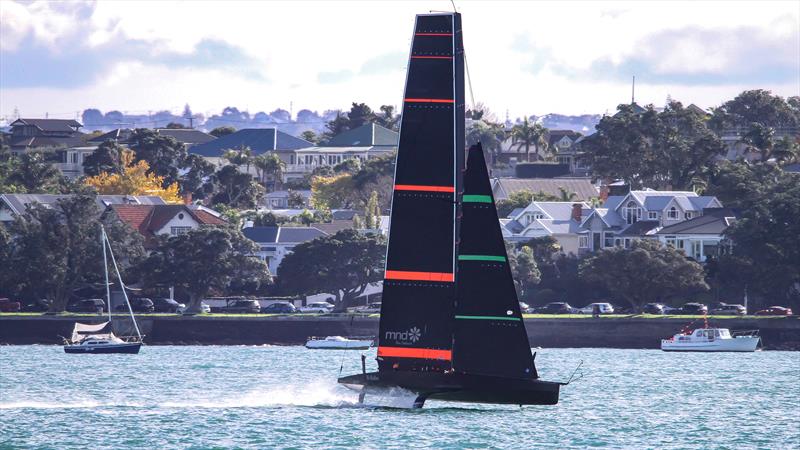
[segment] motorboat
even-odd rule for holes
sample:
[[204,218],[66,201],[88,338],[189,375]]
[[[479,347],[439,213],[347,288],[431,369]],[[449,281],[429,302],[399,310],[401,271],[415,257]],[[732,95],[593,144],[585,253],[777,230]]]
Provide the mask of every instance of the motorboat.
[[324,338],[316,337],[311,337],[305,344],[306,348],[313,349],[343,349],[364,350],[368,349],[372,346],[373,342],[371,339],[352,339],[340,336],[329,336]]
[[707,352],[752,352],[756,350],[760,341],[760,337],[757,330],[751,331],[746,331],[731,333],[727,328],[702,328],[693,330],[691,333],[683,333],[675,334],[671,339],[662,339],[660,348],[664,351],[684,351]]

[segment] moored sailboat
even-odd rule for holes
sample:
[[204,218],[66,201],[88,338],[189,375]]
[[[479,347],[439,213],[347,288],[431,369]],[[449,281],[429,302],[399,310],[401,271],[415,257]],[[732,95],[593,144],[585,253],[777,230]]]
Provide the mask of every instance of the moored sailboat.
[[339,382],[364,394],[373,389],[400,387],[416,394],[415,407],[421,407],[428,398],[452,401],[513,404],[557,404],[561,383],[539,380],[515,290],[493,198],[481,145],[471,147],[465,169],[464,62],[460,13],[417,15],[407,76],[396,169],[379,332],[378,371],[342,377]]

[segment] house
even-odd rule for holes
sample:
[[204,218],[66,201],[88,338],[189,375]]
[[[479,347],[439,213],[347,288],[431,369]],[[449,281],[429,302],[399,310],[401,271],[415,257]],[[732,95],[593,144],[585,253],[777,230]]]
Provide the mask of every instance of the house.
[[[502,142],[495,163],[511,166],[508,168],[496,167],[492,169],[492,173],[498,176],[507,175],[513,173],[513,168],[519,163],[533,161],[543,161],[544,157],[552,155],[558,165],[563,167],[556,176],[562,175],[573,176],[588,176],[589,169],[578,159],[579,151],[577,144],[584,138],[582,134],[571,130],[555,130],[549,130],[546,137],[547,149],[540,148],[537,155],[535,146],[530,146],[528,156],[525,152],[525,147],[511,137],[509,137]],[[547,167],[543,170],[553,170],[555,167]]]
[[508,199],[513,193],[526,190],[535,193],[541,192],[558,197],[562,196],[561,188],[568,194],[572,193],[576,194],[574,198],[563,200],[589,201],[593,198],[598,197],[599,193],[598,189],[592,184],[589,178],[577,178],[566,177],[562,178],[493,178],[491,182],[493,194],[496,201]]
[[268,152],[285,153],[302,148],[313,147],[312,143],[285,133],[274,128],[261,128],[257,129],[241,129],[231,134],[189,147],[187,152],[201,156],[216,162],[228,150],[249,147],[254,156]]
[[160,135],[171,137],[180,143],[184,144],[188,148],[193,146],[207,143],[218,139],[214,136],[196,129],[186,128],[158,128],[153,130]]
[[722,204],[713,196],[698,196],[695,192],[642,190],[632,191],[622,196],[609,196],[602,207],[591,207],[585,202],[533,202],[526,208],[514,211],[510,217],[501,221],[505,239],[521,243],[535,237],[552,236],[560,242],[565,253],[580,255],[615,246],[629,247],[635,239],[659,239],[657,233],[661,230],[703,215],[706,210],[713,208],[722,208]]
[[322,231],[313,227],[285,227],[270,226],[266,227],[246,227],[242,229],[242,233],[258,245],[260,249],[256,255],[265,262],[269,268],[271,274],[277,274],[278,268],[283,259],[287,254],[291,253],[294,246],[327,235]]
[[[13,221],[16,216],[24,213],[29,205],[36,204],[40,204],[50,209],[58,200],[70,197],[72,195],[32,194],[0,194],[0,223]],[[155,196],[115,195],[97,195],[95,199],[98,209],[98,217],[109,205],[167,205],[161,197]]]
[[656,232],[656,236],[662,243],[683,251],[688,256],[699,262],[704,262],[710,257],[716,257],[730,250],[730,244],[725,240],[724,233],[736,220],[736,213],[729,208],[706,208],[700,216],[662,228]]
[[8,143],[11,153],[16,154],[36,150],[52,153],[50,158],[58,169],[67,177],[74,178],[83,174],[83,159],[93,152],[96,146],[86,141],[87,135],[79,131],[83,125],[74,120],[52,119],[24,119],[20,118],[10,124],[11,130]]
[[157,244],[156,236],[178,236],[203,225],[224,225],[228,223],[216,211],[200,206],[174,205],[148,205],[114,204],[109,206],[104,214],[113,214],[120,220],[126,223],[139,232],[145,239],[145,249],[153,249]]
[[309,190],[295,190],[293,191],[281,190],[267,193],[265,197],[265,201],[267,209],[285,209],[290,208],[289,199],[290,194],[299,194],[303,200],[303,205],[291,205],[295,208],[300,207],[306,207],[310,205],[311,191]]

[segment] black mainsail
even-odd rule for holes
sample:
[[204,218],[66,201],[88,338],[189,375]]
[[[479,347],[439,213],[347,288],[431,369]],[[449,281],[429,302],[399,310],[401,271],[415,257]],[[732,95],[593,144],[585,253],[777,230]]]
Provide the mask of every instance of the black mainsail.
[[371,388],[402,387],[418,394],[415,406],[421,407],[426,398],[473,402],[525,404],[557,404],[560,383],[539,381],[520,310],[489,182],[488,173],[480,145],[471,148],[465,170],[464,60],[460,13],[417,15],[408,68],[396,169],[378,341],[378,372],[342,377],[339,382],[365,393]]

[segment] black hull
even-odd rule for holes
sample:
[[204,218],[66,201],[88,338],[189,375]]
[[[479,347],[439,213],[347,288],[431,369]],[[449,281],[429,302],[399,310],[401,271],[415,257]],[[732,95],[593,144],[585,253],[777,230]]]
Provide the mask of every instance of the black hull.
[[125,343],[123,344],[118,344],[106,346],[97,346],[89,347],[91,346],[65,345],[64,348],[65,353],[76,354],[138,354],[142,344],[140,343]]
[[368,392],[372,388],[377,389],[399,387],[417,394],[423,404],[425,399],[477,403],[527,405],[554,405],[558,403],[560,387],[562,383],[542,381],[534,379],[519,379],[493,376],[435,372],[374,372],[343,377],[337,381],[352,389]]

